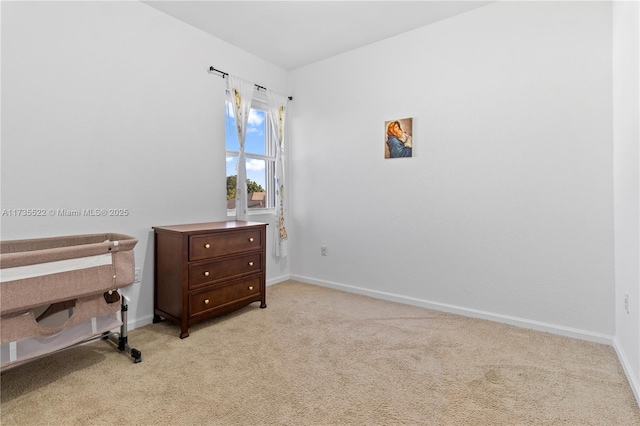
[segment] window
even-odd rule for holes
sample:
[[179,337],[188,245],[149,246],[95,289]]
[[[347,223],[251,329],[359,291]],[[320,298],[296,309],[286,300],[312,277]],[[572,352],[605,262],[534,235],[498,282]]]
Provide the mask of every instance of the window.
[[[247,205],[250,212],[275,208],[275,201],[274,178],[276,155],[275,143],[267,130],[266,121],[267,117],[266,104],[254,98],[247,125],[245,146],[247,188]],[[227,211],[229,215],[235,212],[235,202],[237,179],[237,164],[239,153],[239,146],[231,104],[227,102],[225,111],[226,158],[227,204]]]

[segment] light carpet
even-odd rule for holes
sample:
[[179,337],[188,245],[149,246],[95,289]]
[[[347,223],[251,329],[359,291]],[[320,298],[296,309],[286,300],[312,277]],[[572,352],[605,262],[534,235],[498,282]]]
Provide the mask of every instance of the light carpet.
[[43,358],[7,371],[1,378],[1,425],[107,425],[122,424],[151,425],[594,425],[640,425],[640,410],[613,349],[608,346],[348,293],[292,281],[267,287],[267,309],[260,309],[256,303],[234,313],[191,327],[189,338],[179,339],[179,326],[166,322],[145,326],[129,332],[129,343],[142,352],[142,362],[137,365],[107,342],[98,341]]

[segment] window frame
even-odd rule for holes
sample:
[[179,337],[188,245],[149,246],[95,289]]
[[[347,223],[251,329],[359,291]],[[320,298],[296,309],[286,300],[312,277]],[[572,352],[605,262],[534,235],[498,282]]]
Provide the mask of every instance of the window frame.
[[[245,147],[245,161],[254,160],[264,161],[265,165],[265,202],[263,207],[249,207],[247,210],[249,215],[271,213],[275,213],[275,178],[276,156],[276,146],[275,141],[269,129],[268,116],[268,106],[266,100],[261,97],[259,92],[255,92],[252,100],[251,109],[262,111],[265,117],[264,128],[265,155],[246,151],[246,144]],[[228,115],[230,108],[228,99],[225,99],[225,162],[228,157],[234,157],[237,163],[239,155],[239,145],[237,150],[231,150],[227,149],[227,138],[230,132],[236,132],[229,126],[231,117]],[[227,209],[227,216],[236,216],[236,209]],[[228,176],[225,169],[225,180]]]

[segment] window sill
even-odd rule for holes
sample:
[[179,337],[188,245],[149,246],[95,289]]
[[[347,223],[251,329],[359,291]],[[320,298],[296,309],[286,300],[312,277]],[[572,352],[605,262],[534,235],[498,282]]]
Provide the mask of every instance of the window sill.
[[[266,215],[270,215],[275,216],[275,209],[273,208],[266,209],[249,209],[248,212],[248,216]],[[236,214],[235,210],[227,210],[227,217],[234,217],[237,215]]]

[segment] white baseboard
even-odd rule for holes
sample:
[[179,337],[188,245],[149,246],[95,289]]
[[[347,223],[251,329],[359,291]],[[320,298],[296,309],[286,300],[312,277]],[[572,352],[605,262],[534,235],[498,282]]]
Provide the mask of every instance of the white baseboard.
[[[290,279],[302,282],[364,295],[380,299],[417,306],[465,316],[484,319],[526,328],[608,345],[614,346],[614,336],[607,335],[548,323],[473,309],[386,292],[322,280],[296,275],[284,275],[267,280],[266,285],[270,286]],[[152,323],[153,315],[140,318],[129,318],[128,325],[128,330],[132,330]],[[637,395],[637,383],[634,391]]]
[[503,323],[520,327],[564,336],[612,346],[614,336],[553,324],[484,311],[407,296],[338,283],[295,275],[291,275],[290,279],[302,282],[336,289],[368,296],[380,299],[413,305],[445,312]]
[[152,323],[153,321],[153,315],[149,315],[151,316],[147,316],[140,318],[133,319],[129,318],[128,317],[127,326],[127,331],[131,331],[132,330]]
[[266,286],[274,285],[275,284],[289,280],[292,277],[289,275],[283,275],[283,276],[272,278],[266,281]]
[[619,343],[616,336],[613,341],[613,346],[631,387],[637,402],[640,407],[640,384],[637,378],[633,375],[633,371],[630,364],[625,352]]

